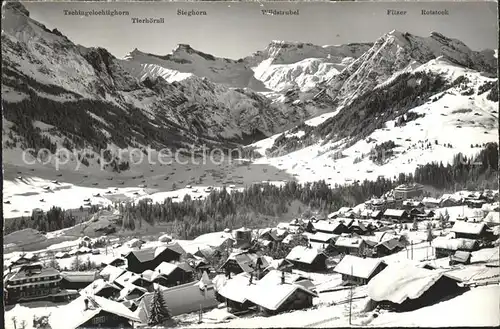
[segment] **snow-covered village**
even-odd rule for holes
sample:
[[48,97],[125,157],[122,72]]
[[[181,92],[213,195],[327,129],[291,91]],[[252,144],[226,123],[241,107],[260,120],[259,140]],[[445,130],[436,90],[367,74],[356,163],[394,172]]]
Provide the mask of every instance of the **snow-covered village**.
[[[451,15],[416,26],[395,18],[387,30],[387,3],[366,3],[367,12],[355,14],[353,3],[290,3],[232,2],[228,5],[209,3],[79,3],[3,2],[2,7],[3,271],[4,327],[10,329],[374,327],[500,327],[500,209],[498,165],[498,43],[496,29],[497,7],[488,2],[476,3],[472,11],[465,2],[427,4],[429,10],[463,11],[465,16]],[[156,16],[184,29],[166,34],[158,24],[132,24],[130,18]],[[373,21],[370,30],[343,32],[346,17]],[[397,4],[409,12],[422,10],[413,2]],[[476,26],[459,24],[482,15]],[[297,21],[311,25],[311,31],[296,27]],[[296,14],[292,21],[278,16]]]

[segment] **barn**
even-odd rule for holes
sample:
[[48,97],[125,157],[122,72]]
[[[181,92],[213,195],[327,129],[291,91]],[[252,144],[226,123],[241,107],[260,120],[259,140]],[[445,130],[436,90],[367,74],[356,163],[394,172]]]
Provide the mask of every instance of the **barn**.
[[445,299],[458,295],[466,289],[460,286],[460,280],[438,270],[430,270],[409,264],[390,264],[368,283],[368,296],[382,308],[397,311],[409,311],[434,304]]
[[345,255],[335,268],[333,271],[342,275],[342,279],[344,283],[355,284],[359,284],[363,285],[368,283],[372,278],[383,270],[387,265],[381,259],[371,258],[363,258],[350,255]]

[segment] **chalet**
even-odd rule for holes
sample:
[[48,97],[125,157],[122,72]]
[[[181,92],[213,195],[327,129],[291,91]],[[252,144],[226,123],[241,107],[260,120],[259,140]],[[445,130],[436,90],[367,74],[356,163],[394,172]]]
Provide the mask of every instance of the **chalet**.
[[163,262],[155,268],[155,272],[159,275],[152,281],[166,287],[170,287],[186,283],[193,281],[193,277],[194,271],[190,266],[185,263],[172,264],[172,263]]
[[379,241],[373,248],[374,253],[376,257],[381,257],[389,255],[400,251],[405,248],[405,243],[400,236],[388,235],[382,235]]
[[60,272],[61,276],[60,287],[63,289],[79,290],[84,288],[92,283],[97,277],[97,272],[80,272],[74,271],[76,272]]
[[286,257],[286,259],[293,263],[295,267],[303,270],[310,271],[322,271],[326,269],[326,262],[327,256],[322,252],[314,248],[301,246],[300,245],[294,247]]
[[267,315],[273,315],[287,311],[303,309],[313,306],[313,298],[318,296],[317,294],[309,290],[298,284],[280,283],[279,284],[267,282],[263,283],[259,282],[257,284],[251,285],[247,291],[247,298],[252,304],[256,305],[259,311]]
[[106,281],[111,282],[113,282],[119,277],[126,271],[125,269],[116,267],[112,265],[108,265],[102,269],[99,273],[99,276]]
[[134,238],[132,239],[126,243],[126,246],[129,248],[138,248],[140,249],[145,242],[146,241],[141,240],[137,238]]
[[242,253],[234,253],[230,255],[226,261],[221,267],[226,273],[231,273],[238,274],[244,272],[251,274],[255,271],[263,270],[270,265],[265,258],[253,253],[244,252]]
[[359,235],[366,235],[369,231],[369,229],[359,220],[355,220],[351,221],[348,227],[349,233],[353,233]]
[[273,242],[278,242],[282,240],[282,237],[278,235],[278,233],[276,229],[272,229],[268,228],[268,229],[261,230],[259,233],[259,238],[265,240]]
[[375,210],[365,209],[360,212],[358,217],[362,219],[367,219],[380,220],[382,217],[382,211],[378,210]]
[[274,260],[270,261],[270,265],[263,271],[263,274],[266,275],[271,271],[276,270],[284,272],[291,272],[293,267],[293,263],[286,259],[272,259]]
[[127,261],[127,270],[131,271],[135,273],[141,273],[148,269],[153,269],[163,262],[179,261],[183,253],[179,248],[181,247],[176,244],[172,246],[167,246],[159,247],[155,249],[132,251],[128,253],[125,257]]
[[70,258],[69,257],[71,256],[66,252],[60,252],[56,253],[54,257],[58,259]]
[[479,249],[479,243],[477,240],[460,238],[455,239],[437,238],[432,241],[432,245],[435,249],[435,254],[437,258],[447,257],[453,255],[457,251],[464,251],[471,252]]
[[409,311],[434,304],[442,300],[456,295],[464,290],[459,286],[460,280],[440,271],[433,270],[429,270],[409,264],[390,264],[368,283],[368,294],[371,300],[375,301],[381,308],[399,311]]
[[372,278],[384,269],[387,265],[381,259],[373,258],[362,258],[350,255],[345,255],[335,268],[334,271],[342,275],[342,280],[346,283],[355,284],[359,284],[363,285],[368,283]]
[[402,223],[403,222],[408,222],[410,221],[410,217],[409,213],[405,210],[390,209],[386,209],[383,214],[383,218],[390,221]]
[[463,251],[459,251],[457,250],[454,254],[450,256],[450,260],[449,265],[462,264],[466,265],[469,264],[470,264],[472,255],[471,252]]
[[51,328],[79,329],[100,327],[109,328],[133,328],[135,323],[140,321],[140,318],[122,304],[99,296],[81,296],[68,304],[55,310],[53,314],[49,318],[49,324]]
[[329,219],[333,219],[344,215],[352,212],[353,210],[352,208],[348,207],[341,207],[340,209],[334,212],[330,213],[327,217]]
[[425,207],[430,208],[436,208],[440,207],[440,202],[442,202],[438,199],[430,197],[425,197],[424,199],[423,197],[422,203],[423,203]]
[[328,221],[323,221],[316,223],[313,225],[316,232],[320,232],[329,234],[333,234],[340,235],[340,234],[349,232],[349,230],[346,225],[341,222],[336,220],[335,222]]
[[480,240],[488,237],[489,233],[488,226],[484,222],[478,223],[467,222],[461,221],[456,221],[452,228],[451,232],[455,233],[455,237],[458,238],[472,239],[476,239]]
[[338,236],[336,235],[319,232],[317,232],[313,234],[309,233],[305,233],[304,235],[308,238],[310,242],[315,242],[325,244],[334,244],[335,241]]
[[38,263],[32,264],[24,264],[6,274],[4,281],[4,288],[6,292],[5,301],[8,304],[35,300],[56,299],[61,292],[60,284],[61,278],[60,272],[54,268],[46,267]]
[[98,296],[106,298],[114,298],[119,296],[121,289],[118,285],[108,282],[107,282],[102,279],[97,279],[91,284],[86,287],[80,291],[80,294],[83,295]]
[[482,208],[483,205],[487,203],[487,201],[486,200],[478,199],[466,199],[465,204],[470,208]]
[[424,202],[413,200],[406,200],[402,202],[402,205],[403,209],[408,210],[415,209],[424,210],[422,209],[426,206],[422,203]]
[[219,288],[217,292],[225,302],[229,312],[234,313],[248,310],[252,306],[252,302],[247,299],[248,291],[251,285],[255,285],[255,281],[253,279],[253,275],[244,272],[235,276],[231,279],[226,281],[224,285]]
[[37,261],[38,260],[38,256],[34,254],[30,253],[27,253],[22,255],[14,257],[10,260],[10,266],[19,266],[32,263]]
[[451,207],[456,206],[461,204],[460,200],[457,200],[453,198],[441,198],[439,202],[439,207],[443,208],[447,207]]
[[490,211],[485,217],[483,220],[484,223],[490,227],[492,227],[500,225],[500,213],[497,211]]
[[313,221],[311,220],[296,219],[298,218],[294,219],[289,223],[289,227],[291,228],[295,228],[297,230],[303,230],[307,232],[312,232],[314,228]]
[[126,259],[121,257],[114,257],[104,262],[103,263],[107,265],[110,265],[115,267],[119,267],[126,266]]
[[382,199],[375,199],[375,198],[365,202],[365,205],[366,209],[373,210],[383,211],[387,208],[387,204],[386,200]]
[[336,248],[340,253],[354,255],[367,255],[370,251],[366,241],[359,237],[345,236],[341,236],[336,240],[335,245]]
[[116,300],[121,302],[131,300],[135,300],[139,298],[149,291],[148,290],[144,288],[136,286],[137,285],[131,284],[127,284],[126,286],[122,288]]
[[[206,310],[215,308],[219,303],[215,297],[215,290],[213,285],[206,276],[199,282],[192,282],[169,288],[160,288],[162,296],[172,316],[176,316],[182,314],[195,312],[201,309]],[[145,293],[140,299],[137,313],[143,324],[147,324],[149,319],[149,315],[151,311],[151,303],[154,293]]]
[[394,188],[393,193],[395,199],[404,199],[404,200],[421,196],[423,193],[423,186],[419,184],[405,184],[401,185],[397,186],[399,187]]

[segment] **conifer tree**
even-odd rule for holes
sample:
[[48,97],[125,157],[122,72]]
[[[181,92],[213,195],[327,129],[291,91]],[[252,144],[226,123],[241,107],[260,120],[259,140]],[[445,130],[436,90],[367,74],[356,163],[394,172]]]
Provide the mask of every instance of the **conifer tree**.
[[162,294],[159,288],[157,288],[154,293],[151,303],[151,309],[148,321],[148,325],[155,326],[153,325],[158,325],[163,323],[167,320],[171,319],[170,313],[167,307]]

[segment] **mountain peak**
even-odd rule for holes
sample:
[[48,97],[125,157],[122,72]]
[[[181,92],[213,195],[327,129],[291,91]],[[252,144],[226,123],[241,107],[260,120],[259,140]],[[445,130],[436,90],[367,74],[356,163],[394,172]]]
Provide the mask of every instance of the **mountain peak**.
[[7,1],[2,3],[2,9],[5,10],[13,10],[17,11],[23,15],[29,17],[30,15],[29,11],[26,9],[24,5],[17,1]]

